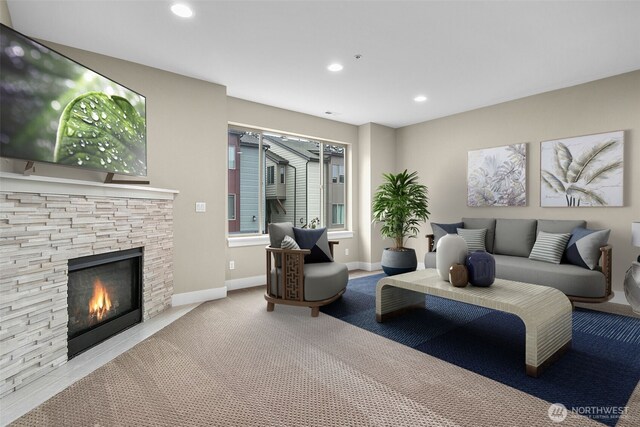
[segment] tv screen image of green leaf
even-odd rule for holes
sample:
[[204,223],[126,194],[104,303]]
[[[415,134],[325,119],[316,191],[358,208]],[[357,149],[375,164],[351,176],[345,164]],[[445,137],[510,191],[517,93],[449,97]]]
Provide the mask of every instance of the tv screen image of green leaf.
[[147,176],[146,154],[146,102],[145,97],[89,69],[2,24],[0,30],[0,156],[31,161],[52,163],[126,175]]

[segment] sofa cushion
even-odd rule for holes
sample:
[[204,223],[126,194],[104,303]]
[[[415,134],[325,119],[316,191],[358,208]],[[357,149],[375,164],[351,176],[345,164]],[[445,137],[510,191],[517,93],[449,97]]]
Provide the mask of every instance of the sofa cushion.
[[[282,242],[285,236],[290,236],[293,240],[295,237],[293,230],[294,227],[292,223],[288,222],[283,222],[281,223],[272,223],[268,225],[268,230],[270,242],[270,247],[275,248],[281,248]],[[276,255],[275,259],[275,263],[276,267],[280,267],[280,257]]]
[[293,228],[295,239],[301,249],[309,249],[312,253],[305,255],[304,260],[305,264],[310,263],[317,263],[332,262],[333,260],[328,242],[327,229],[325,228],[311,229]]
[[[318,301],[330,298],[336,295],[346,287],[348,280],[348,269],[346,264],[331,262],[325,263],[304,264],[304,301]],[[283,281],[282,270],[280,268],[271,270],[271,293],[276,295],[276,286],[278,287],[277,292],[279,296],[283,295]]]
[[534,219],[496,219],[494,253],[496,254],[526,257],[530,254],[534,244],[536,236],[537,221]]
[[286,235],[292,238],[296,238],[295,237],[293,230],[294,227],[292,223],[288,222],[283,222],[281,223],[272,223],[268,225],[268,230],[270,241],[270,246],[273,248],[280,248],[283,240]]
[[571,237],[571,233],[548,233],[543,231],[539,231],[533,248],[529,256],[530,259],[557,264],[560,264],[563,255],[570,237]]
[[604,246],[607,244],[610,233],[610,229],[600,230],[590,230],[583,227],[576,227],[572,232],[571,238],[568,243],[566,251],[566,258],[569,263],[593,270],[598,264],[600,257],[600,247]]
[[537,220],[537,232],[543,231],[549,233],[571,233],[574,228],[579,227],[586,227],[586,221],[582,220]]
[[426,252],[424,260],[425,268],[436,268],[436,258],[437,254],[434,252]]
[[434,237],[432,252],[436,251],[438,240],[443,237],[447,234],[454,234],[457,232],[457,228],[462,228],[464,223],[460,222],[458,223],[447,224],[437,223],[431,223],[432,233],[433,231]]
[[468,229],[458,228],[457,233],[466,241],[469,252],[478,251],[486,251],[485,240],[487,230],[483,228],[484,229]]
[[517,281],[553,287],[568,295],[582,297],[597,298],[606,296],[606,283],[604,274],[596,270],[591,270],[569,264],[553,264],[526,258],[502,255],[494,255],[496,262],[496,277]]
[[496,224],[496,220],[493,218],[461,218],[465,229],[480,229],[485,228],[487,231],[485,238],[485,247],[488,252],[493,253],[494,251],[494,245]]

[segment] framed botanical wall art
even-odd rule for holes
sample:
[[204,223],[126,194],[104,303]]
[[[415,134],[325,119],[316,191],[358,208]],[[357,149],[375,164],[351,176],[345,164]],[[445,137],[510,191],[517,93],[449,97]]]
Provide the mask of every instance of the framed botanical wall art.
[[467,176],[468,186],[468,194],[467,205],[471,207],[496,206],[526,206],[526,181],[527,143],[520,143],[505,146],[468,151],[468,172]]
[[540,194],[542,207],[605,207],[623,206],[623,174],[624,130],[604,133],[546,141],[541,142],[541,189]]

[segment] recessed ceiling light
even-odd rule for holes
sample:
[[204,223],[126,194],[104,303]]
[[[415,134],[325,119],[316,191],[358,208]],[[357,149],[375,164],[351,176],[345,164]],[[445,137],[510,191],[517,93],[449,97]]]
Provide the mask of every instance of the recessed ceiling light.
[[192,16],[193,16],[193,12],[191,8],[185,4],[181,3],[177,3],[171,6],[171,11],[176,15],[183,18],[188,18]]
[[427,97],[423,95],[419,95],[414,98],[415,103],[416,102],[425,102],[427,99]]
[[332,63],[326,68],[330,71],[335,72],[341,71],[343,68],[343,66],[341,64],[337,63]]

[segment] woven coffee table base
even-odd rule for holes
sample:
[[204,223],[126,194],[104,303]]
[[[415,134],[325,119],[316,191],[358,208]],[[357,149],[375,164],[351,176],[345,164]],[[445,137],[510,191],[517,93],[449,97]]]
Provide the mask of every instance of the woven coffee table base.
[[380,322],[415,308],[425,308],[425,295],[431,295],[514,314],[524,322],[526,331],[526,349],[525,362],[527,375],[537,377],[551,364],[560,357],[571,347],[572,331],[572,306],[565,294],[555,288],[501,279],[496,279],[493,285],[487,288],[468,286],[464,288],[453,287],[449,282],[441,280],[434,268],[383,278],[376,285],[376,320]]

